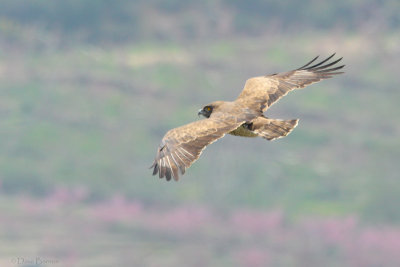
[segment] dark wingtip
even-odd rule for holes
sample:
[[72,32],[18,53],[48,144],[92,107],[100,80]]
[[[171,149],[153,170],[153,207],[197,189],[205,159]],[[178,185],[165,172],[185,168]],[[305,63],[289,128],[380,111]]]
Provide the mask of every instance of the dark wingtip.
[[315,59],[308,63],[304,66],[298,69],[299,70],[309,71],[315,73],[316,73],[327,76],[325,77],[330,79],[331,75],[341,74],[341,72],[334,72],[342,68],[346,65],[336,66],[338,67],[334,66],[344,58],[342,57],[341,57],[337,59],[333,59],[333,61],[329,62],[336,54],[337,53],[334,53],[325,59],[313,65],[309,66]]
[[[315,68],[323,64],[331,59],[336,53],[333,54],[320,62],[314,65],[310,66],[306,68],[301,68],[305,70],[310,70]],[[335,64],[335,62],[333,63],[329,63],[331,64]],[[322,68],[324,68],[324,66],[319,67]]]
[[317,56],[310,61],[306,64],[303,66],[297,69],[298,70],[300,70],[306,67],[312,63],[319,58],[319,55]]
[[159,177],[160,179],[164,177],[165,175],[165,167],[163,167],[162,164],[159,168],[159,172],[157,173],[159,173]]
[[171,179],[171,170],[168,168],[166,168],[166,173],[165,174],[167,182],[168,181],[172,180]]
[[156,175],[159,170],[158,165],[156,162],[154,165],[153,163],[154,169],[152,174],[153,176]]

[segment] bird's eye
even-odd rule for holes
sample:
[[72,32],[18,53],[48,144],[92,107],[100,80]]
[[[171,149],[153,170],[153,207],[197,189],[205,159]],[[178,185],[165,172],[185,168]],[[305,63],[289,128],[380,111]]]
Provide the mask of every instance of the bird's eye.
[[205,111],[210,112],[211,111],[211,107],[207,106],[206,108],[205,106]]

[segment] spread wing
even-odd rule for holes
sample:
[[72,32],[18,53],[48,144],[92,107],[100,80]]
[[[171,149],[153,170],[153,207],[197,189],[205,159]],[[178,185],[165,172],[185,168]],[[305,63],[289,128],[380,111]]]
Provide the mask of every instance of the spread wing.
[[153,175],[159,173],[159,177],[163,179],[164,175],[168,181],[173,177],[176,181],[179,180],[179,172],[183,175],[185,171],[193,162],[197,160],[206,146],[221,138],[227,133],[239,127],[244,121],[232,115],[225,115],[222,113],[213,114],[213,116],[207,119],[200,120],[169,131],[166,134],[163,138],[159,147],[153,165],[149,168],[154,168]]
[[346,65],[335,66],[342,58],[329,62],[330,59],[334,57],[335,53],[324,60],[313,65],[311,64],[317,60],[318,56],[305,65],[295,70],[287,72],[251,78],[247,80],[243,90],[237,99],[236,102],[243,104],[259,112],[263,112],[275,102],[292,90],[302,88],[313,83],[315,83],[324,79],[330,78],[334,75],[344,73],[337,70],[341,69]]

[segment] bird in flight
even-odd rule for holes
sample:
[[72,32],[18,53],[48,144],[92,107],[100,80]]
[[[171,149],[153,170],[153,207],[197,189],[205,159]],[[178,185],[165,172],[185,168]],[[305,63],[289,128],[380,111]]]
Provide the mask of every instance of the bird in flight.
[[346,65],[336,66],[342,58],[333,60],[334,54],[315,64],[318,56],[300,68],[291,71],[269,75],[250,78],[246,82],[244,88],[236,100],[230,102],[224,101],[215,101],[205,106],[198,111],[198,115],[204,116],[205,118],[168,131],[162,139],[152,166],[154,175],[159,174],[159,178],[166,177],[167,182],[172,179],[179,181],[179,173],[183,175],[193,162],[197,160],[206,146],[221,138],[226,134],[247,137],[261,137],[267,140],[272,140],[286,136],[298,125],[298,119],[287,120],[271,119],[262,114],[272,105],[292,90],[302,88],[306,86],[342,73],[340,70]]

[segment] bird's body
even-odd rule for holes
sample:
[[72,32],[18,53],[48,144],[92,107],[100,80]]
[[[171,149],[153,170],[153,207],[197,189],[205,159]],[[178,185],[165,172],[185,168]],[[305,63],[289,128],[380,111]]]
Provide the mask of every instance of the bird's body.
[[235,136],[250,137],[258,137],[258,134],[254,133],[253,131],[249,129],[251,125],[251,123],[243,123],[243,124],[234,130],[228,133]]
[[264,112],[274,103],[293,89],[302,88],[308,85],[333,76],[343,72],[336,72],[345,65],[329,68],[341,60],[341,58],[330,63],[327,63],[334,55],[317,64],[309,66],[317,57],[307,64],[300,68],[289,72],[251,78],[247,80],[243,90],[235,101],[215,101],[203,107],[198,114],[207,118],[170,130],[166,133],[158,149],[156,157],[152,166],[154,175],[158,173],[160,178],[166,177],[169,181],[172,176],[175,180],[179,180],[179,173],[184,174],[185,170],[198,158],[206,146],[227,134],[245,137],[261,137],[268,140],[273,140],[287,135],[298,125],[298,119],[286,120],[271,119],[264,116]]

